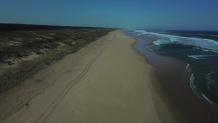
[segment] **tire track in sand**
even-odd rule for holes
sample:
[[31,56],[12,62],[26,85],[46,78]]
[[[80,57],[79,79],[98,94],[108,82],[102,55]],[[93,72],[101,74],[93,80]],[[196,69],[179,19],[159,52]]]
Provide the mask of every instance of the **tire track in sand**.
[[[70,81],[69,84],[67,84],[65,89],[64,89],[63,93],[60,94],[47,108],[44,113],[40,114],[36,121],[33,123],[44,123],[48,117],[56,108],[68,93],[76,84],[80,82],[81,79],[86,75],[93,64],[102,54],[106,47],[105,45],[94,58],[88,62],[87,66],[86,64],[84,70],[73,80]],[[114,40],[115,36],[113,33],[112,39],[106,39],[106,41]]]

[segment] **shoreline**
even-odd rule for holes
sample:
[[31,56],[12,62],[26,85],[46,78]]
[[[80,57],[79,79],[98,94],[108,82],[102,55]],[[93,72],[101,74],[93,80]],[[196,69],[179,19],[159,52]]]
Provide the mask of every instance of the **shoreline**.
[[[160,72],[159,68],[158,68],[153,64],[152,63],[149,59],[149,58],[144,55],[146,54],[144,54],[137,49],[136,46],[138,42],[137,38],[132,36],[129,36],[135,40],[134,44],[132,44],[132,48],[134,49],[137,54],[139,54],[144,57],[145,61],[151,66],[151,72],[150,77],[151,75],[152,81],[153,83],[151,85],[155,91],[156,95],[154,93],[154,97],[157,103],[161,101],[163,101],[166,108],[165,110],[168,110],[167,113],[171,115],[171,116],[174,120],[175,121],[171,123],[189,123],[187,119],[182,113],[177,111],[179,110],[177,107],[171,100],[169,96],[169,94],[167,94],[165,89],[161,83],[162,79],[160,77],[161,73],[158,72]],[[161,112],[159,109],[160,116],[164,114],[165,112],[162,110]],[[176,61],[180,61],[174,58],[170,57],[172,59]],[[170,121],[163,121],[163,123],[167,123]],[[185,65],[185,62],[181,61],[181,63],[182,64],[184,63]],[[159,104],[155,105],[158,107],[160,107]],[[125,33],[128,37],[129,35]],[[167,119],[165,118],[167,117],[163,118],[161,119]]]
[[[216,117],[218,113],[213,107],[213,106],[208,105],[203,101],[196,96],[192,91],[187,80],[190,75],[189,74],[186,69],[186,64],[185,62],[172,57],[158,55],[149,51],[149,46],[144,46],[143,48],[147,50],[143,50],[139,48],[142,48],[140,47],[137,48],[137,43],[136,42],[135,48],[140,51],[147,60],[149,64],[156,68],[156,72],[159,80],[158,83],[162,88],[169,101],[170,101],[174,108],[175,108],[182,113],[178,114],[185,118],[188,122],[192,123],[194,122],[203,123],[207,122],[216,123],[217,119]],[[135,37],[137,41],[140,45],[146,45],[141,42]],[[169,74],[165,72],[166,69],[169,73]],[[176,71],[179,74],[175,74]],[[173,82],[177,81],[176,84]],[[150,40],[148,39],[150,38],[146,39],[144,40]],[[165,63],[161,62],[166,62],[166,65]],[[148,45],[150,44],[145,44]]]

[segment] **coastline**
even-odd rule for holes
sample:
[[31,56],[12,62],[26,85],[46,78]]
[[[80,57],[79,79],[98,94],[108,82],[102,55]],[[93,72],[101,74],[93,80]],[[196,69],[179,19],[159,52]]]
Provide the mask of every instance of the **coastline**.
[[[132,36],[129,36],[135,41],[132,45],[132,47],[135,51],[138,55],[139,54],[144,57],[145,61],[149,64],[151,69],[150,76],[152,81],[151,86],[153,90],[153,97],[155,104],[156,107],[160,117],[161,117],[162,121],[162,123],[189,123],[189,120],[180,112],[179,111],[178,107],[172,101],[169,95],[166,91],[166,88],[164,88],[163,83],[160,82],[164,80],[159,76],[162,74],[157,66],[154,65],[157,63],[154,63],[144,54],[140,51],[139,50],[136,46],[138,42],[137,38]],[[182,63],[185,63],[174,58],[169,58],[176,61],[183,66],[184,64]],[[129,35],[125,33],[128,37]]]
[[187,64],[185,62],[172,57],[164,56],[157,55],[156,53],[152,52],[151,51],[150,47],[148,42],[152,42],[152,40],[148,38],[144,37],[145,39],[142,40],[147,40],[147,42],[145,45],[145,41],[141,41],[135,37],[137,41],[135,47],[139,52],[145,56],[149,64],[150,64],[156,69],[156,73],[158,77],[158,83],[157,83],[162,89],[162,91],[169,102],[167,103],[171,105],[172,109],[177,109],[174,111],[181,112],[176,116],[183,117],[182,119],[186,119],[186,123],[192,123],[194,122],[203,123],[207,122],[216,123],[217,119],[217,117],[216,117],[218,113],[216,109],[216,108],[201,100],[194,94],[193,93],[187,81],[187,78],[188,80],[190,75],[186,69]]

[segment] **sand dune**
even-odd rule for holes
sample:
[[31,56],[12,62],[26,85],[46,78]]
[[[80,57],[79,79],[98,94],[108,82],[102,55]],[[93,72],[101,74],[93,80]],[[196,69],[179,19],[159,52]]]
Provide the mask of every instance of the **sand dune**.
[[157,90],[153,88],[152,84],[155,79],[153,73],[152,67],[146,63],[145,59],[135,51],[132,47],[135,41],[131,38],[118,31],[114,31],[76,53],[68,56],[61,61],[42,71],[29,80],[27,81],[34,81],[40,78],[41,82],[46,81],[49,86],[35,98],[30,101],[27,106],[14,114],[4,122],[9,123],[85,123],[162,123],[160,122],[169,123],[175,123],[177,122],[159,95]]

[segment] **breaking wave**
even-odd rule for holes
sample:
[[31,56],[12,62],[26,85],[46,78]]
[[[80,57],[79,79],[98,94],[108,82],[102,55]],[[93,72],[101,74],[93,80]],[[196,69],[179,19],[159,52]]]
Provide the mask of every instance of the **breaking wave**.
[[194,37],[188,37],[178,36],[166,34],[161,34],[152,32],[148,32],[144,30],[134,30],[133,32],[134,34],[143,38],[143,34],[145,36],[149,36],[154,37],[153,46],[152,45],[152,50],[161,55],[166,55],[174,57],[182,60],[186,62],[187,64],[186,69],[189,74],[190,72],[190,78],[188,78],[190,88],[192,89],[193,93],[197,95],[198,97],[211,104],[218,104],[218,49],[218,41],[217,41],[210,39],[205,39]]
[[152,32],[148,32],[144,30],[135,30],[134,32],[138,34],[136,35],[150,35],[158,37],[158,40],[154,41],[153,44],[156,45],[167,44],[171,43],[178,44],[186,45],[190,45],[202,48],[206,51],[211,50],[209,51],[218,52],[218,42],[214,40],[210,39],[206,39],[191,37],[173,36],[175,35],[161,34]]

